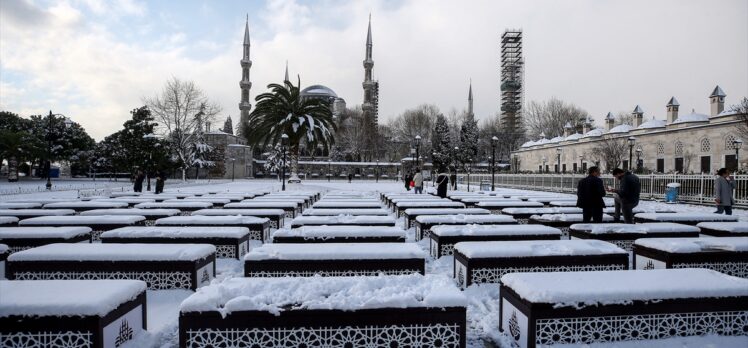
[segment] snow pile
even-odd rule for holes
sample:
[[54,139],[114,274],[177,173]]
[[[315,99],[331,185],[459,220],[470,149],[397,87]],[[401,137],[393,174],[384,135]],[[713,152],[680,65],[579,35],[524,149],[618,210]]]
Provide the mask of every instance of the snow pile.
[[475,204],[479,207],[488,208],[515,207],[543,207],[544,205],[543,203],[531,201],[522,201],[511,200],[507,201],[485,201]]
[[48,203],[43,206],[44,209],[66,209],[89,208],[124,208],[128,207],[128,204],[123,202],[117,202],[95,201],[72,201],[70,202],[64,202]]
[[[534,220],[541,221],[546,221],[550,222],[554,221],[559,222],[583,222],[583,214],[543,214],[541,215],[532,215],[530,218]],[[603,215],[603,221],[613,221],[612,217],[608,215]]]
[[522,235],[558,235],[560,238],[561,232],[559,229],[542,225],[439,225],[431,228],[431,233],[440,237],[451,236],[492,236],[499,235],[503,236]]
[[209,202],[204,202],[190,201],[178,200],[180,201],[166,202],[152,202],[140,203],[134,206],[135,208],[148,209],[163,208],[170,209],[168,208],[179,209],[185,208],[190,209],[201,209],[209,208],[213,206],[213,204]]
[[569,227],[573,230],[584,231],[593,234],[631,233],[639,233],[643,234],[652,233],[683,233],[688,232],[697,233],[701,231],[698,227],[675,223],[661,222],[663,223],[655,222],[653,223],[625,224],[621,223],[582,224],[574,224]]
[[304,226],[299,228],[287,229],[281,229],[274,232],[272,237],[292,237],[315,238],[355,237],[400,237],[405,238],[406,231],[398,227],[376,226]]
[[0,216],[0,225],[5,225],[14,224],[18,222],[20,220],[16,217],[10,216]]
[[559,307],[569,306],[574,307],[629,303],[636,300],[649,301],[690,298],[716,298],[748,296],[748,279],[733,277],[715,271],[703,269],[658,269],[652,270],[604,271],[574,272],[522,273],[513,273],[502,276],[501,282],[515,291],[521,298],[534,303],[552,303]]
[[506,208],[502,209],[502,213],[512,215],[526,215],[549,214],[582,214],[582,208],[572,207],[560,207],[538,208],[518,208]]
[[303,213],[304,216],[326,216],[349,215],[358,215],[381,216],[385,216],[390,214],[387,210],[381,208],[373,209],[368,208],[354,209],[334,209],[314,208],[306,209]]
[[135,226],[119,228],[110,231],[102,232],[101,239],[112,238],[241,238],[251,233],[247,227],[173,227],[151,226]]
[[71,209],[20,209],[16,210],[8,209],[0,209],[0,216],[13,216],[17,217],[34,216],[55,216],[74,215],[75,211]]
[[0,240],[5,239],[28,238],[56,238],[69,239],[84,234],[91,233],[92,229],[88,227],[6,227],[4,228],[0,228]]
[[44,280],[22,281],[0,281],[0,317],[19,316],[97,316],[102,317],[111,312],[124,303],[132,300],[146,290],[146,283],[138,280]]
[[485,214],[492,214],[489,210],[481,208],[409,208],[411,209],[406,209],[404,213],[409,216],[420,215],[437,215],[460,214],[468,214],[472,215]]
[[739,221],[737,216],[708,213],[699,213],[689,212],[687,213],[640,213],[635,215],[636,218],[657,221],[693,221],[716,222],[730,222]]
[[9,250],[9,249],[8,245],[4,244],[0,244],[0,255],[3,254],[7,253]]
[[354,216],[344,215],[342,216],[304,216],[298,217],[292,220],[292,225],[356,225],[379,224],[391,224],[394,226],[395,222],[394,218],[387,216]]
[[281,209],[202,209],[190,213],[194,216],[198,215],[203,216],[228,216],[232,215],[239,216],[284,216],[285,212]]
[[9,261],[57,261],[61,260],[68,261],[196,261],[207,257],[215,253],[215,246],[207,244],[130,244],[108,243],[104,244],[60,243],[55,243],[21,251],[13,254],[9,257]]
[[733,233],[748,233],[748,223],[744,222],[702,222],[697,224],[697,227],[708,229]]
[[134,224],[146,220],[145,216],[133,215],[111,215],[85,216],[79,215],[77,216],[44,216],[31,218],[19,221],[19,226],[32,226],[36,225],[40,226],[59,225],[80,225],[84,226],[89,225],[109,225]]
[[0,209],[30,209],[39,208],[43,205],[40,203],[34,203],[28,202],[30,203],[18,202],[15,203],[11,202],[0,202]]
[[373,245],[369,243],[325,243],[314,245],[313,249],[306,243],[299,244],[264,244],[259,247],[251,249],[247,254],[244,259],[248,261],[267,260],[355,260],[410,259],[425,258],[426,254],[416,243],[377,243]]
[[624,254],[628,255],[628,252],[610,243],[597,240],[552,240],[548,241],[540,240],[538,241],[497,241],[475,242],[460,242],[455,244],[455,250],[469,258],[515,257],[571,256],[616,254]]
[[269,222],[270,219],[250,216],[207,216],[196,215],[192,216],[176,216],[164,218],[161,218],[155,221],[155,225],[160,226],[179,226],[183,225],[187,226],[192,225],[239,225],[260,224],[264,224]]
[[113,215],[138,215],[147,217],[152,216],[172,216],[180,214],[180,210],[176,209],[147,209],[132,208],[128,209],[98,209],[80,212],[80,216],[90,216]]
[[181,303],[181,312],[195,312],[218,311],[223,315],[238,311],[264,311],[279,315],[282,311],[304,309],[339,310],[352,311],[366,309],[428,307],[465,307],[467,301],[452,279],[445,275],[426,275],[413,274],[400,276],[352,277],[306,277],[284,278],[232,278],[221,283],[199,288],[196,293]]
[[459,224],[488,223],[494,223],[498,224],[509,223],[515,223],[516,221],[511,216],[505,215],[471,215],[457,214],[455,215],[420,215],[415,218],[416,221],[422,224]]
[[663,251],[671,253],[693,253],[715,251],[748,252],[748,238],[744,237],[711,237],[707,238],[648,238],[635,240],[635,244],[644,247]]

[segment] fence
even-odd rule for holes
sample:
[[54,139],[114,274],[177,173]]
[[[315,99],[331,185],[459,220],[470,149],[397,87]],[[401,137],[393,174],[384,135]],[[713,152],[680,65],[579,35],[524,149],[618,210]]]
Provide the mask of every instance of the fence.
[[[714,204],[714,175],[647,174],[638,175],[641,183],[641,199],[663,200],[667,183],[680,183],[679,200],[683,202],[701,204]],[[558,192],[575,193],[578,181],[585,176],[581,174],[494,174],[496,187],[540,190]],[[735,175],[736,187],[734,194],[736,207],[748,208],[748,175]],[[471,190],[479,189],[481,182],[491,182],[491,174],[470,174],[469,181]],[[606,186],[617,187],[617,181],[612,175],[602,175],[601,178]],[[467,175],[461,173],[458,177],[458,183],[465,185],[468,184]]]

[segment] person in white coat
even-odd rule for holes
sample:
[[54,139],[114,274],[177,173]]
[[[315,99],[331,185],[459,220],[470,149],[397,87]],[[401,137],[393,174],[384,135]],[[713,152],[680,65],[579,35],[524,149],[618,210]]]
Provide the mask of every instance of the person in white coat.
[[414,189],[416,194],[421,194],[423,193],[423,189],[424,179],[422,174],[419,170],[414,176],[413,179],[414,185]]

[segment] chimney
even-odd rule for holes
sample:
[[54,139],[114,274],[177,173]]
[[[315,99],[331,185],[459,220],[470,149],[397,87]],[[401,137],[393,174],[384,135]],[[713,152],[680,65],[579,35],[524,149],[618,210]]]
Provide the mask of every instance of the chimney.
[[725,92],[717,85],[709,97],[710,101],[711,109],[711,117],[716,116],[724,110],[724,100],[726,96]]
[[667,123],[669,124],[675,122],[678,118],[678,114],[679,104],[676,98],[673,96],[670,100],[666,106],[667,110]]
[[582,134],[586,134],[587,133],[591,130],[590,128],[591,124],[589,120],[590,119],[585,118],[583,122],[583,125]]
[[610,111],[608,113],[605,118],[606,124],[606,130],[609,131],[614,127],[615,119],[615,118]]
[[644,113],[642,109],[639,105],[637,105],[632,113],[634,119],[633,122],[633,128],[638,128],[643,122],[643,115]]
[[571,135],[570,133],[572,129],[571,123],[569,122],[567,122],[564,127],[564,132],[563,134],[564,138],[565,138]]

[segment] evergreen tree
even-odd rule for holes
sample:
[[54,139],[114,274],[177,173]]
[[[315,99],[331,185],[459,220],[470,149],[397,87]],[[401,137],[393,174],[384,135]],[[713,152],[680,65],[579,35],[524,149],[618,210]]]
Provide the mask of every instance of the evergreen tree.
[[435,125],[431,140],[432,142],[432,162],[434,168],[441,172],[449,166],[451,160],[452,148],[452,144],[449,127],[446,118],[440,113],[436,118]]
[[461,126],[460,133],[459,151],[457,155],[457,159],[464,166],[465,164],[472,163],[477,160],[479,136],[479,131],[477,123],[472,115],[468,115],[463,122]]
[[225,121],[222,131],[225,133],[231,134],[233,135],[234,134],[232,120],[230,116],[229,115]]
[[203,121],[204,108],[201,106],[201,110],[195,115],[196,121],[195,133],[193,135],[193,141],[190,150],[191,165],[196,168],[196,180],[199,176],[199,169],[213,167],[216,163],[210,160],[210,155],[213,150],[213,148],[205,142]]

